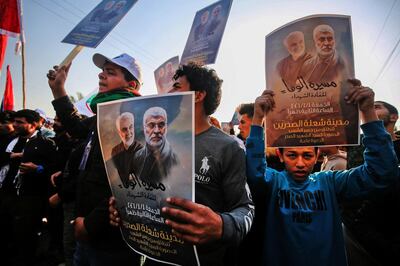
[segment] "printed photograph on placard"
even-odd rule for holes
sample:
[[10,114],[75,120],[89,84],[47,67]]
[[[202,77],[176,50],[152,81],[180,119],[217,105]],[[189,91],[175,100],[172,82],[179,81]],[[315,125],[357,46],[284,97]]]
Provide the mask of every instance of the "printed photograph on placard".
[[172,86],[174,82],[173,77],[175,73],[179,66],[179,56],[176,56],[171,58],[165,62],[154,71],[155,80],[157,89],[157,93],[160,94],[168,93],[172,88]]
[[272,147],[299,146],[348,145],[357,145],[359,141],[359,119],[357,105],[347,104],[344,98],[350,86],[347,80],[354,77],[354,61],[351,22],[349,16],[335,15],[314,15],[291,22],[274,31],[266,36],[266,84],[268,88],[273,90],[277,108],[267,116],[266,126],[267,146]]
[[101,42],[108,34],[120,21],[138,0],[103,0],[85,17],[77,24],[74,28],[61,42],[95,48],[101,43]]
[[198,260],[195,246],[186,243],[172,232],[171,227],[166,225],[164,216],[161,211],[162,207],[167,206],[166,197],[179,197],[194,201],[194,107],[193,92],[140,97],[98,104],[98,127],[101,149],[109,181],[121,219],[121,232],[124,240],[133,250],[154,260],[174,265],[198,265]]
[[202,65],[212,64],[215,63],[219,48],[225,28],[228,18],[230,10],[232,4],[232,0],[221,0],[202,9],[197,12],[194,19],[183,53],[182,52],[181,64],[185,64],[192,61]]

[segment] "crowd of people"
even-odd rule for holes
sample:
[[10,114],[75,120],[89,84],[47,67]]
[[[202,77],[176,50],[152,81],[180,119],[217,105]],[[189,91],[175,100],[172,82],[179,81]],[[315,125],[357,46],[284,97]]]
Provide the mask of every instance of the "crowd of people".
[[[394,127],[398,117],[397,109],[386,102],[374,101],[374,92],[356,79],[348,80],[350,88],[343,100],[348,104],[357,104],[363,121],[360,147],[305,147],[265,148],[262,121],[276,107],[273,91],[267,89],[252,103],[241,104],[238,108],[240,134],[222,132],[217,118],[211,117],[218,107],[222,96],[222,81],[213,69],[192,63],[180,66],[175,73],[170,93],[194,91],[195,175],[195,202],[177,197],[167,198],[168,205],[162,209],[166,225],[172,228],[174,234],[186,242],[196,245],[201,265],[338,265],[387,265],[400,259],[400,236],[395,217],[400,208],[398,161],[400,154],[400,139]],[[66,265],[156,265],[163,264],[137,254],[126,245],[119,229],[121,222],[109,184],[98,137],[97,115],[88,118],[79,114],[67,95],[65,84],[71,65],[54,68],[47,73],[49,85],[54,97],[53,104],[57,116],[51,122],[41,110],[25,110],[0,112],[0,195],[1,265],[57,265],[63,261]],[[173,150],[166,141],[162,142],[168,122],[167,112],[159,106],[146,111],[143,120],[146,141],[145,145],[135,142],[134,119],[129,112],[121,113],[116,122],[121,142],[113,148],[113,158],[124,187],[128,186],[130,172],[144,172],[162,178],[177,161]],[[99,74],[99,91],[89,105],[95,113],[97,104],[122,99],[140,97],[142,74],[139,63],[132,57],[126,54],[111,58],[95,53],[93,63],[102,70]],[[134,150],[135,154],[145,154],[140,161],[129,155]],[[304,38],[298,33],[292,33],[287,40]],[[127,173],[119,169],[130,169]]]

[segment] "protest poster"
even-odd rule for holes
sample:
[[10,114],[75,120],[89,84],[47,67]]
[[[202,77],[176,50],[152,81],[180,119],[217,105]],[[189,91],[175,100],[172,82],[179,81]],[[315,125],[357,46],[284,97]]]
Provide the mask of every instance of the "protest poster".
[[103,0],[85,17],[74,28],[61,42],[94,48],[97,47],[108,34],[120,21],[138,0]]
[[171,58],[165,62],[154,71],[154,73],[156,84],[158,94],[162,94],[167,93],[171,89],[174,82],[173,77],[175,73],[179,66],[179,56],[176,56]]
[[222,38],[229,14],[232,3],[232,0],[221,0],[198,11],[195,16],[182,56],[181,61],[182,64],[186,64],[191,61],[196,62],[202,65],[212,64],[215,63],[217,55]]
[[161,211],[162,207],[167,206],[166,197],[179,197],[194,201],[194,92],[188,92],[156,96],[140,97],[99,104],[97,112],[98,116],[98,128],[100,144],[109,182],[121,219],[121,228],[122,237],[131,249],[154,260],[174,265],[198,265],[198,259],[195,246],[186,243],[174,235],[170,227],[165,224],[165,218]]
[[354,62],[351,23],[349,16],[335,15],[313,15],[289,23],[274,31],[266,36],[266,78],[267,88],[272,89],[275,94],[274,99],[277,107],[267,116],[266,125],[267,147],[342,145],[357,145],[359,141],[359,119],[357,106],[353,104],[347,104],[344,98],[351,85],[346,79],[354,78]]

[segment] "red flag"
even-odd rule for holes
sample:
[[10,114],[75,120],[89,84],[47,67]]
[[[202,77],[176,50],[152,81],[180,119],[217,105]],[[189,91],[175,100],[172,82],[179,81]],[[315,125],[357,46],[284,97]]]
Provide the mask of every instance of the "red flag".
[[2,66],[4,61],[6,48],[7,44],[7,41],[8,37],[9,36],[0,34],[0,73],[1,75]]
[[13,110],[14,108],[14,100],[13,87],[12,80],[11,76],[10,69],[9,65],[7,65],[7,70],[6,85],[3,98],[1,105],[1,111]]
[[24,35],[22,29],[22,9],[21,0],[0,0],[0,74],[1,72],[2,66],[4,59],[4,54],[6,49],[7,41],[7,36],[15,37],[19,37],[21,39],[17,43],[17,47],[20,42],[24,42]]
[[18,36],[21,32],[20,21],[19,2],[17,2],[21,0],[0,0],[0,34],[5,34],[14,37],[18,37]]

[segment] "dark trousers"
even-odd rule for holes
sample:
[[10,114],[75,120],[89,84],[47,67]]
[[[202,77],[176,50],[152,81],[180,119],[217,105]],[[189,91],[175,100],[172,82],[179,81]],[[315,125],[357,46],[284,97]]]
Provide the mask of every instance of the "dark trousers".
[[63,205],[64,217],[63,238],[64,251],[65,265],[68,266],[73,266],[73,255],[75,250],[76,242],[74,236],[74,227],[72,223],[71,225],[71,220],[75,219],[75,202],[71,202],[69,203],[64,203]]
[[15,257],[14,248],[13,249],[14,244],[13,235],[13,220],[15,209],[16,195],[0,189],[0,251],[1,265],[12,265]]
[[11,215],[11,225],[9,228],[12,236],[9,240],[11,244],[11,249],[15,251],[15,254],[10,253],[6,255],[11,256],[10,260],[15,262],[11,265],[30,265],[34,264],[37,245],[38,233],[40,229],[42,217],[43,217],[45,209],[45,198],[34,196],[17,196],[8,198],[5,203],[10,208],[14,209],[9,212]]

